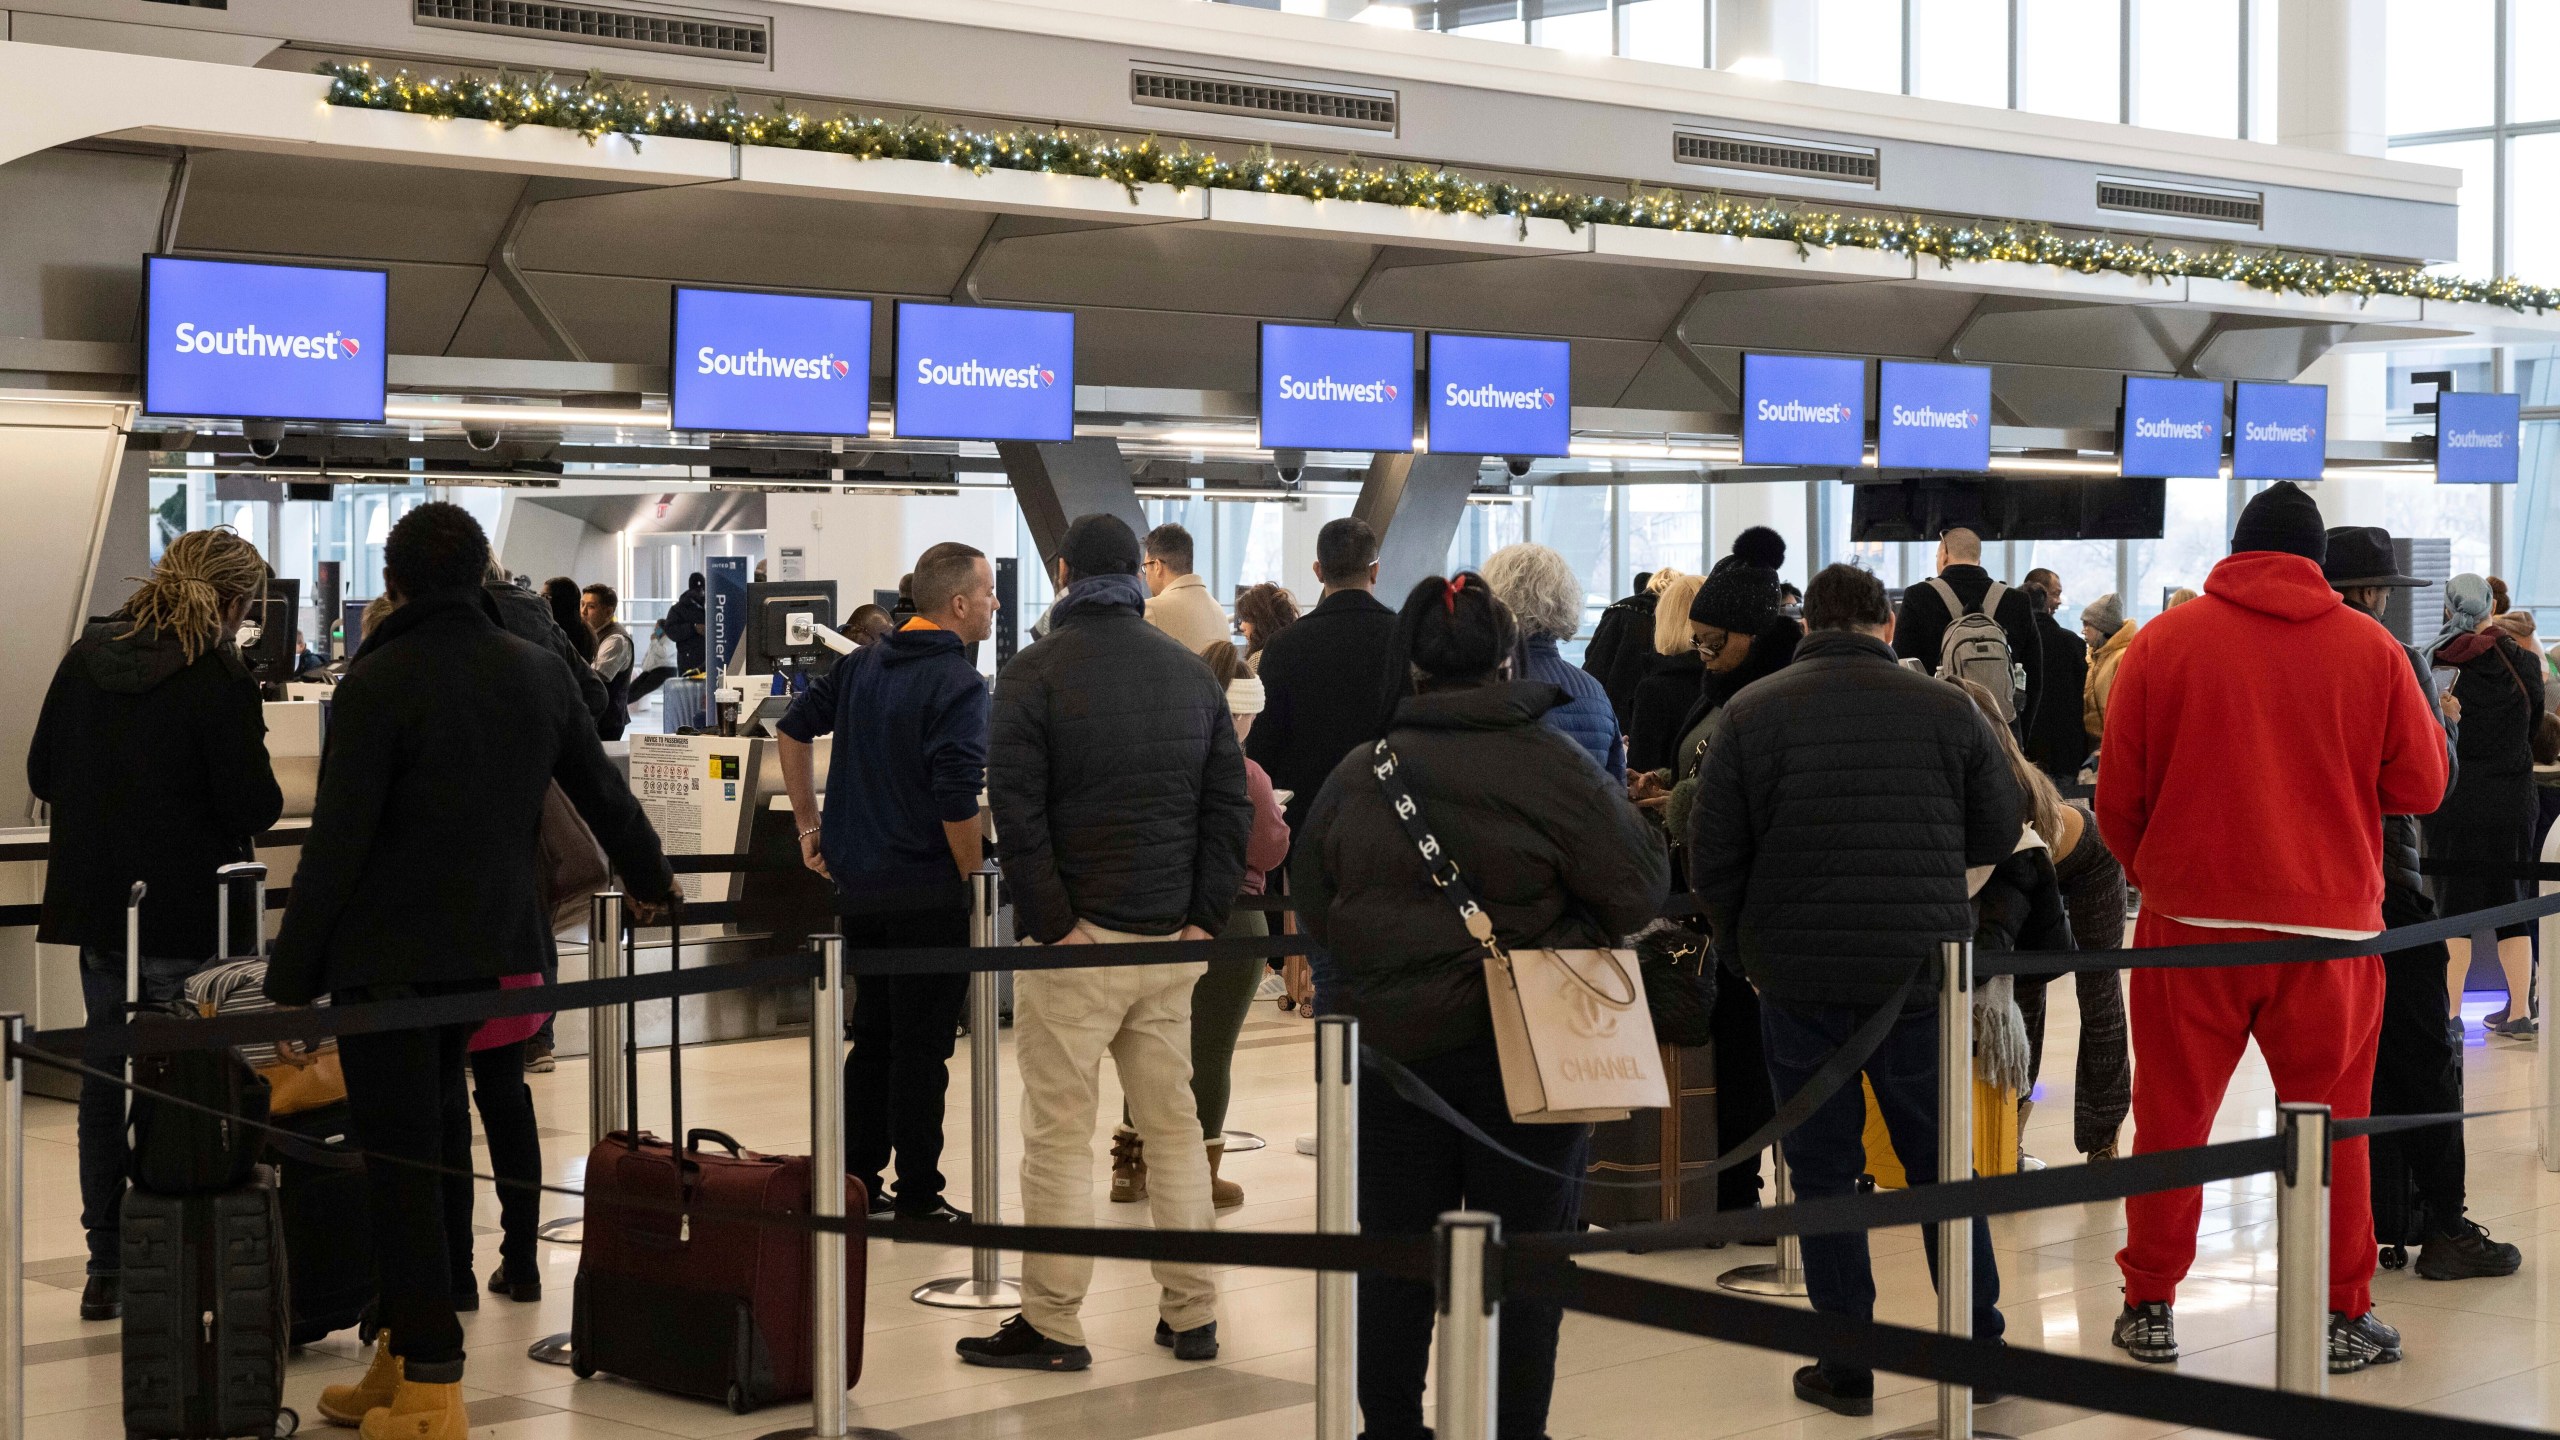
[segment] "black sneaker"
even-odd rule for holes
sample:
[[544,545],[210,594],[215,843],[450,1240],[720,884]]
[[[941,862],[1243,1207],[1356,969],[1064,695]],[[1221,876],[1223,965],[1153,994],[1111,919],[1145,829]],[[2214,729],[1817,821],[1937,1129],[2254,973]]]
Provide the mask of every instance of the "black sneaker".
[[956,1342],[955,1349],[964,1362],[983,1367],[1071,1372],[1089,1369],[1092,1354],[1086,1346],[1068,1346],[1045,1337],[1019,1313],[1005,1321],[993,1335],[983,1338],[966,1338]]
[[944,1201],[937,1199],[929,1207],[922,1209],[895,1208],[894,1215],[897,1220],[939,1224],[955,1224],[968,1223],[971,1217],[968,1213],[957,1210]]
[[871,1192],[867,1200],[867,1218],[874,1220],[887,1220],[895,1217],[896,1212],[893,1203],[889,1197],[882,1193]]
[[120,1275],[115,1273],[92,1274],[87,1277],[80,1297],[79,1314],[82,1321],[102,1321],[119,1319],[121,1315]]
[[2371,1366],[2396,1363],[2403,1359],[2400,1332],[2380,1321],[2369,1309],[2365,1314],[2351,1319],[2332,1311],[2328,1331],[2328,1373],[2336,1375],[2356,1373]]
[[1154,1344],[1173,1350],[1175,1359],[1187,1361],[1203,1361],[1216,1359],[1219,1349],[1214,1321],[1190,1330],[1174,1331],[1166,1321],[1160,1319],[1154,1333]]
[[521,1267],[502,1261],[501,1265],[490,1274],[487,1287],[490,1293],[521,1303],[530,1303],[540,1300],[542,1291],[541,1274],[538,1266],[528,1264]]
[[2521,1251],[2516,1245],[2495,1241],[2479,1223],[2463,1216],[2446,1231],[2427,1239],[2414,1267],[2419,1278],[2435,1281],[2501,1277],[2515,1274],[2521,1266]]
[[1862,1417],[1873,1415],[1873,1372],[1832,1369],[1817,1364],[1804,1367],[1794,1372],[1793,1387],[1797,1399],[1843,1416]]
[[2151,1364],[2176,1362],[2180,1355],[2171,1305],[2160,1302],[2148,1302],[2138,1306],[2129,1304],[2120,1314],[2113,1329],[2112,1342],[2139,1362]]

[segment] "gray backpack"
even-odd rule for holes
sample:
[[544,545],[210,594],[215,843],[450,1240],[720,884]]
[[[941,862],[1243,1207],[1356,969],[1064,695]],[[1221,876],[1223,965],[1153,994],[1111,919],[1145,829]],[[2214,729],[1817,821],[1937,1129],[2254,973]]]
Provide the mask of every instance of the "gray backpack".
[[1980,608],[1968,610],[1943,578],[1933,577],[1927,581],[1946,606],[1950,619],[1943,633],[1936,673],[1940,678],[1969,680],[1982,686],[1996,701],[2003,721],[2015,721],[2017,714],[2017,693],[2023,686],[2023,676],[2015,664],[2008,636],[1995,617],[2009,587],[1997,581],[1991,585]]

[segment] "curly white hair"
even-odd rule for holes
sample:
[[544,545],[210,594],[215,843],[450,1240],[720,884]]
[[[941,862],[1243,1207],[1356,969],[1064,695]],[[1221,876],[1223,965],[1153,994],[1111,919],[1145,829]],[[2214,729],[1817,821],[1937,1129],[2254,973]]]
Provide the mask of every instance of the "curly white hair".
[[1514,615],[1525,639],[1569,639],[1578,629],[1584,601],[1582,585],[1566,560],[1555,550],[1541,544],[1521,543],[1503,547],[1487,557],[1479,571]]

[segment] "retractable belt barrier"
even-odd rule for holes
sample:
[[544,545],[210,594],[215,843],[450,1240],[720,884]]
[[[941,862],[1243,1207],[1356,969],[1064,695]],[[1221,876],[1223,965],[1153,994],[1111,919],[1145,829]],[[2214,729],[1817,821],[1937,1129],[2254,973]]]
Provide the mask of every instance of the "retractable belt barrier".
[[[2369,938],[2344,940],[2304,937],[2177,946],[2069,952],[1976,951],[1974,961],[1977,975],[2049,976],[2081,971],[2153,968],[2202,968],[2318,962],[2400,952],[2443,940],[2468,937],[2476,932],[2560,913],[2560,892],[2378,932]],[[2549,866],[2553,878],[2560,879],[2560,866]],[[2458,874],[2482,873],[2466,865]]]

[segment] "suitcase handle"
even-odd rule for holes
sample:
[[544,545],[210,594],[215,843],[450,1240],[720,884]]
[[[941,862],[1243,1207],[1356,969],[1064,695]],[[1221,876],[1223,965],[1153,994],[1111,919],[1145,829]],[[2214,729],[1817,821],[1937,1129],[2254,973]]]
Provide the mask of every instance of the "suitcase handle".
[[744,1158],[745,1153],[741,1144],[733,1137],[722,1131],[708,1128],[696,1128],[686,1133],[685,1150],[698,1152],[706,1139],[725,1148],[734,1158]]

